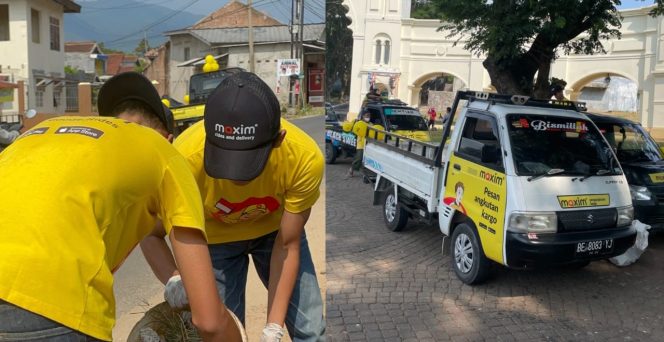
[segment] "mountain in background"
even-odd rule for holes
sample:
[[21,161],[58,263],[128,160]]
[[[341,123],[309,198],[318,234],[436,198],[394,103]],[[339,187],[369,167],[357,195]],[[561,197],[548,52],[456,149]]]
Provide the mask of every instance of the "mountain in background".
[[[65,14],[64,23],[65,41],[80,41],[91,40],[104,43],[105,47],[128,52],[132,52],[146,34],[150,47],[155,47],[168,40],[162,32],[188,27],[204,17],[203,15],[182,12],[162,6],[132,0],[100,1],[77,1],[82,6],[81,13]],[[141,30],[154,24],[145,33]]]

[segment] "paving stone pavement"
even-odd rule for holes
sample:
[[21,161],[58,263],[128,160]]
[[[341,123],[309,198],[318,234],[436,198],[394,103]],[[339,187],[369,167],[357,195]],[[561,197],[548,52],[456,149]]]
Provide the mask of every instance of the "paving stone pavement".
[[621,269],[605,261],[594,262],[582,270],[559,269],[519,271],[497,266],[492,269],[492,276],[487,283],[473,287],[465,285],[457,279],[451,266],[449,254],[443,258],[441,250],[442,235],[437,228],[411,222],[402,232],[390,232],[384,225],[380,206],[372,206],[372,189],[358,177],[346,180],[343,176],[350,164],[348,159],[327,167],[326,198],[327,336],[330,342],[353,341],[664,341],[664,235],[651,236],[649,247],[636,264]]

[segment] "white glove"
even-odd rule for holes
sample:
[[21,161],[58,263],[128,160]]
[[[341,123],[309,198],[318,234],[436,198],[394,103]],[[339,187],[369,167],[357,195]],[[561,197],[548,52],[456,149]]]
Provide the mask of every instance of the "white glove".
[[185,289],[182,282],[180,275],[175,275],[170,278],[165,287],[164,298],[173,309],[187,309],[189,305],[188,300]]
[[281,338],[283,337],[284,333],[281,326],[275,323],[268,323],[264,328],[259,342],[281,342]]

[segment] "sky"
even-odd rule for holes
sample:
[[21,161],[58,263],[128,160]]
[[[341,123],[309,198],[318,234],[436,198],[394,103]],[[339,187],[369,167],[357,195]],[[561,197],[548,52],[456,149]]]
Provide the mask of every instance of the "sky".
[[[229,2],[229,0],[134,0],[134,1],[161,6],[173,9],[179,10],[187,6],[184,10],[195,14],[206,15],[223,6]],[[253,6],[257,9],[266,13],[278,20],[284,23],[288,23],[291,17],[291,8],[292,0],[253,0]],[[309,23],[314,22],[319,23],[324,21],[324,16],[325,0],[305,0],[304,4],[305,22]],[[122,1],[104,1],[104,5],[97,5],[103,2],[100,0],[77,0],[77,3],[84,5],[88,3],[101,7],[110,7]],[[245,3],[247,0],[240,0]]]
[[650,0],[638,1],[640,0],[625,0],[621,1],[622,4],[617,8],[621,9],[625,9],[638,8],[648,6],[654,4],[654,1]]

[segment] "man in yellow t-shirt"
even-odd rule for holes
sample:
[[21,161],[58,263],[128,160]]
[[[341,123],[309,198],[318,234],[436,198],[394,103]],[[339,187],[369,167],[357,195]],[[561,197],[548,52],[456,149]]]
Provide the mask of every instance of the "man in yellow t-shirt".
[[[323,177],[324,158],[316,142],[296,126],[280,118],[279,102],[269,86],[252,73],[242,72],[230,76],[222,81],[206,103],[204,119],[181,133],[174,145],[186,158],[197,182],[203,198],[209,247],[219,286],[226,304],[243,322],[245,310],[245,290],[248,267],[248,255],[252,256],[258,274],[268,291],[267,323],[263,330],[262,341],[279,341],[283,334],[282,329],[284,322],[293,341],[324,341],[325,326],[321,295],[304,230],[313,205],[319,197],[319,187]],[[146,257],[156,273],[169,274],[175,267],[163,258]],[[140,243],[146,256],[164,248],[164,240],[151,237]]]
[[353,125],[351,131],[357,136],[356,151],[351,166],[348,171],[346,178],[350,178],[354,176],[354,171],[359,171],[362,165],[364,147],[366,143],[366,139],[368,128],[371,124],[371,116],[370,112],[365,109],[361,116],[361,120],[357,120]]
[[98,107],[102,117],[58,117],[42,122],[28,131],[0,154],[0,235],[0,340],[37,340],[41,341],[110,340],[115,318],[115,303],[113,293],[113,273],[142,238],[148,234],[157,217],[163,221],[165,229],[169,233],[180,272],[190,299],[193,320],[205,341],[240,340],[240,331],[218,297],[205,236],[203,210],[197,186],[184,159],[169,143],[173,130],[173,115],[162,105],[156,90],[148,79],[137,73],[124,73],[111,79],[100,89]]

